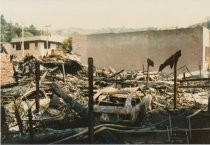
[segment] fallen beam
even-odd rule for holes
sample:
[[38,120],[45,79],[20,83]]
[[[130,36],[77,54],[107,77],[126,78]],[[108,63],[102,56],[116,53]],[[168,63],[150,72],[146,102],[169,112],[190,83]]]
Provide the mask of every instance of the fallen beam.
[[189,79],[177,80],[180,82],[193,81],[210,81],[210,78],[196,78],[194,79]]
[[60,86],[59,87],[56,83],[52,83],[51,86],[53,93],[54,93],[58,96],[62,97],[67,104],[68,102],[70,106],[77,112],[78,112],[79,115],[86,120],[88,120],[88,113],[87,108],[86,110],[83,106],[73,99],[73,97],[67,94],[62,90]]
[[198,86],[192,86],[188,85],[190,86],[177,86],[180,88],[210,88],[210,86],[206,85]]
[[[57,130],[49,129],[49,131],[47,132],[41,133],[37,134],[37,133],[33,135],[33,143],[39,144],[48,143],[64,138],[78,133],[86,129],[87,128],[77,128],[73,129]],[[31,143],[30,134],[26,134],[22,136],[14,136],[8,140],[8,143],[22,144],[26,144]]]
[[14,87],[19,85],[18,84],[17,82],[11,82],[13,83],[1,84],[0,85],[1,90],[2,89]]
[[[73,97],[67,94],[62,90],[60,86],[55,83],[52,83],[51,87],[53,92],[54,93],[58,96],[62,97],[65,102],[66,102],[67,104],[68,102],[71,107],[72,108],[84,119],[87,121],[88,121],[88,112],[86,108],[85,108],[79,103],[73,99]],[[105,131],[101,134],[102,136],[105,140],[106,142],[104,143],[122,143],[122,141],[121,141],[117,138],[109,131]],[[95,124],[99,124],[99,123],[97,120]]]

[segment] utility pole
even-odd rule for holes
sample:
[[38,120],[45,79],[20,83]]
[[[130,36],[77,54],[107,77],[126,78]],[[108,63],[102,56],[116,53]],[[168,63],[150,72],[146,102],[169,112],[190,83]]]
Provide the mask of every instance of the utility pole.
[[46,39],[47,43],[47,54],[49,54],[48,48],[49,50],[48,45],[48,39],[49,33],[48,28],[52,26],[51,25],[47,25],[45,26],[47,30],[47,39],[46,37],[47,41]]
[[22,40],[21,47],[22,53],[22,57],[24,57],[24,28],[22,23]]

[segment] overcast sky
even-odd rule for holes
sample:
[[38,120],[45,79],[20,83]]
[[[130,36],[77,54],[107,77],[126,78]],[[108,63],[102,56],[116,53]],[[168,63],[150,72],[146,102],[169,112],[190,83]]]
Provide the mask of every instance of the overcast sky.
[[70,27],[90,28],[99,29],[97,28],[118,27],[140,28],[145,27],[162,27],[171,26],[186,27],[193,24],[204,21],[210,16],[210,0],[0,0],[1,12],[8,21],[22,23],[26,25],[34,24],[35,26],[39,27],[47,25],[51,25],[51,29],[54,29]]

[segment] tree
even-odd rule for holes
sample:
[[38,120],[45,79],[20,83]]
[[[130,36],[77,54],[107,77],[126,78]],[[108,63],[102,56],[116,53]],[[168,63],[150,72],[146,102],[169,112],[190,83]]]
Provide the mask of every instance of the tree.
[[[17,23],[14,24],[10,22],[7,22],[3,15],[1,15],[1,34],[0,32],[1,38],[1,42],[9,42],[13,39],[11,38],[21,37],[22,35],[22,27]],[[41,31],[36,29],[37,28],[33,25],[28,26],[30,27],[24,27],[24,37],[33,36],[41,35]]]
[[35,26],[34,25],[30,25],[27,29],[27,31],[31,33],[32,35],[36,36],[37,35],[41,35],[41,31],[37,30]]
[[16,34],[16,37],[21,37],[22,31],[22,30],[21,26],[17,23],[15,23],[14,27],[15,25],[14,30]]
[[63,42],[62,47],[65,52],[70,53],[71,53],[72,49],[72,39],[73,38],[70,37],[66,38]]

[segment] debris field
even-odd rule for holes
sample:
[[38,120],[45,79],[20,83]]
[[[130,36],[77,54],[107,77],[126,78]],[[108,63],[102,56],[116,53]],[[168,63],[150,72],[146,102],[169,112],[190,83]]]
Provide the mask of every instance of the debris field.
[[[153,67],[154,63],[151,59],[147,59],[148,65],[147,70],[130,71],[124,70],[116,71],[112,66],[101,69],[94,67],[94,62],[92,62],[92,75],[88,66],[83,65],[74,55],[67,54],[65,55],[52,55],[39,59],[29,56],[20,61],[13,61],[14,82],[5,85],[1,85],[1,109],[2,143],[8,144],[35,143],[45,143],[49,144],[66,143],[135,143],[209,143],[208,139],[210,132],[209,128],[210,110],[209,99],[210,77],[205,78],[199,75],[193,75],[187,67],[182,68],[186,73],[178,75],[176,65],[182,52],[176,52],[176,61],[171,63],[170,58],[165,61],[161,66],[159,71],[153,72],[149,72],[149,67]],[[161,70],[168,65],[175,68],[174,72],[170,74],[161,73]],[[92,76],[92,87],[90,87],[91,74]],[[92,102],[89,100],[92,94]],[[198,132],[203,130],[203,134]],[[159,135],[159,139],[154,138]],[[204,138],[198,138],[199,135]],[[176,85],[173,84],[176,80]]]

